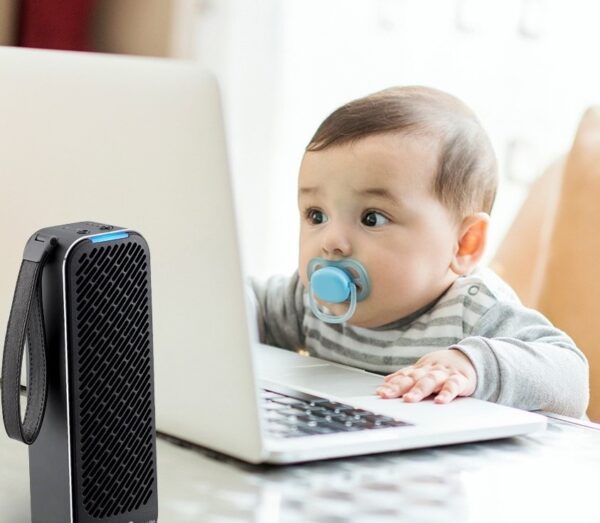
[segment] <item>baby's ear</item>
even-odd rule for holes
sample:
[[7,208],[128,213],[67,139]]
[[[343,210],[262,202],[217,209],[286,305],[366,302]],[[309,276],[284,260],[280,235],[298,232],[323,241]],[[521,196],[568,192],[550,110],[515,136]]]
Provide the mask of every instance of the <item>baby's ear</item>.
[[478,262],[484,253],[487,238],[487,234],[489,222],[489,215],[483,212],[479,212],[465,218],[462,222],[459,228],[459,236],[456,251],[451,263],[450,267],[455,273],[460,275],[468,273]]

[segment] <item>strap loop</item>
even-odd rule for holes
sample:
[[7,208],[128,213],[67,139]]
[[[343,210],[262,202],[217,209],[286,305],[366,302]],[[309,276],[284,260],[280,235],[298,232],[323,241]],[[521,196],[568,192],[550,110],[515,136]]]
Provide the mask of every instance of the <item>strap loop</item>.
[[[45,261],[57,242],[55,237],[46,238],[38,234],[27,243],[17,282],[6,333],[2,367],[2,409],[4,426],[9,437],[30,445],[36,440],[44,417],[47,395],[46,344],[43,311],[41,278]],[[25,341],[27,341],[28,363],[27,405],[24,418],[21,423],[20,391],[21,371]]]

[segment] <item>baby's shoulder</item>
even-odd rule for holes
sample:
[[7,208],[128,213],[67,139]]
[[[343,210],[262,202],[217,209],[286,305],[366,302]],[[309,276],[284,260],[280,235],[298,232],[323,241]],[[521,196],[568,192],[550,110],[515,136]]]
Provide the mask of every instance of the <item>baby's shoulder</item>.
[[492,269],[485,267],[477,267],[471,273],[459,277],[448,290],[445,297],[454,298],[461,296],[468,297],[472,300],[479,302],[483,305],[487,303],[491,305],[497,302],[508,302],[521,303],[514,290],[498,275]]
[[478,267],[470,273],[459,277],[437,303],[436,308],[454,307],[457,314],[463,317],[465,330],[470,330],[489,310],[500,302],[505,303],[520,304],[520,300],[512,288],[493,271],[485,267]]

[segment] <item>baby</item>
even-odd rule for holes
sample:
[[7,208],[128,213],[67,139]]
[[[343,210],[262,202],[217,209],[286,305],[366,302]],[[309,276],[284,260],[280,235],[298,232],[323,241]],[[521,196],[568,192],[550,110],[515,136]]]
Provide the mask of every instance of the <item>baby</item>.
[[259,330],[264,343],[294,350],[304,349],[311,355],[386,375],[375,392],[382,398],[401,398],[406,402],[417,402],[432,395],[436,403],[446,403],[459,396],[469,396],[529,410],[541,409],[575,417],[584,416],[588,400],[588,365],[585,357],[570,338],[537,312],[523,306],[509,286],[490,270],[478,265],[485,248],[489,219],[497,187],[497,167],[490,141],[475,115],[457,98],[432,88],[397,86],[345,104],[325,119],[308,145],[299,170],[298,199],[301,219],[299,269],[292,277],[271,277],[265,285],[252,282],[258,304]]

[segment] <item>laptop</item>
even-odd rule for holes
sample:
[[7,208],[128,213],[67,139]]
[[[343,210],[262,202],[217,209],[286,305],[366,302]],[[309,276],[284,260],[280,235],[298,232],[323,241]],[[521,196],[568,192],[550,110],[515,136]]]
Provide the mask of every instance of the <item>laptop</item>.
[[412,404],[376,398],[374,391],[382,376],[258,343],[242,267],[218,87],[213,77],[194,63],[80,53],[0,48],[0,179],[0,224],[3,246],[0,262],[0,332],[4,332],[23,247],[30,234],[41,227],[85,220],[98,221],[140,230],[150,245],[152,270],[157,429],[165,434],[253,463],[289,463],[507,437],[544,429],[546,417],[469,398],[462,398],[442,406],[429,401]]

